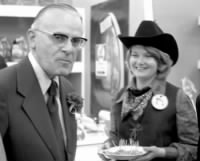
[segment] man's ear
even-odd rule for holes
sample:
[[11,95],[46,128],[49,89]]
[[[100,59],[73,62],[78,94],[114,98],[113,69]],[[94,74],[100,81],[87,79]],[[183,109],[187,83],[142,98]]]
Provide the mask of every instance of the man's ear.
[[36,34],[33,30],[29,29],[26,34],[27,34],[27,38],[29,43],[29,47],[32,49],[36,48],[35,47],[36,38]]

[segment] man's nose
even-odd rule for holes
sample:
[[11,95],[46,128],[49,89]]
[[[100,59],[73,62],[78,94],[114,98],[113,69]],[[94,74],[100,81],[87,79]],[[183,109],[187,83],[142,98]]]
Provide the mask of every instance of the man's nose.
[[66,41],[65,41],[62,48],[64,50],[62,51],[67,51],[67,53],[72,53],[74,50],[75,49],[70,39]]
[[145,60],[145,58],[143,57],[138,57],[137,62],[139,64],[144,64]]

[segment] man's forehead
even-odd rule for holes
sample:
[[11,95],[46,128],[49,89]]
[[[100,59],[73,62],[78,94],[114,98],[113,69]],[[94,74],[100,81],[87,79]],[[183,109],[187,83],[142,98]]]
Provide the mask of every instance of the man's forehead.
[[64,23],[70,21],[75,20],[72,22],[78,22],[80,19],[80,25],[82,22],[79,14],[74,11],[69,10],[65,11],[67,10],[50,9],[52,10],[50,12],[42,13],[44,14],[40,16],[36,22],[39,26],[48,26],[48,25],[52,26],[52,22],[56,24],[66,24]]

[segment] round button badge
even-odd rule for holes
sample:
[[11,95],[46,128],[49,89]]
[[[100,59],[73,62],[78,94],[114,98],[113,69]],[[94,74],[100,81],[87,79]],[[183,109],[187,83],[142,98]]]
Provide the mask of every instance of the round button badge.
[[154,108],[158,110],[162,110],[166,108],[168,105],[168,100],[166,96],[161,94],[158,94],[154,95],[151,101],[152,104]]

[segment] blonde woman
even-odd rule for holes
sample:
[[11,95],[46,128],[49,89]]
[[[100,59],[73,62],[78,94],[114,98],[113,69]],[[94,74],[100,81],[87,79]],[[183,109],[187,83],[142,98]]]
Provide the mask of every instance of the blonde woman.
[[126,57],[127,64],[131,77],[129,84],[125,88],[120,91],[114,100],[112,109],[111,110],[111,126],[109,139],[105,144],[107,147],[122,144],[138,144],[144,148],[147,152],[146,154],[139,157],[133,161],[191,161],[196,159],[198,136],[199,135],[195,111],[190,100],[181,89],[173,85],[167,81],[167,77],[171,69],[176,63],[178,59],[178,47],[176,41],[172,35],[167,33],[164,33],[156,23],[152,21],[143,21],[140,25],[134,37],[119,36],[119,37],[122,42],[128,49]]

